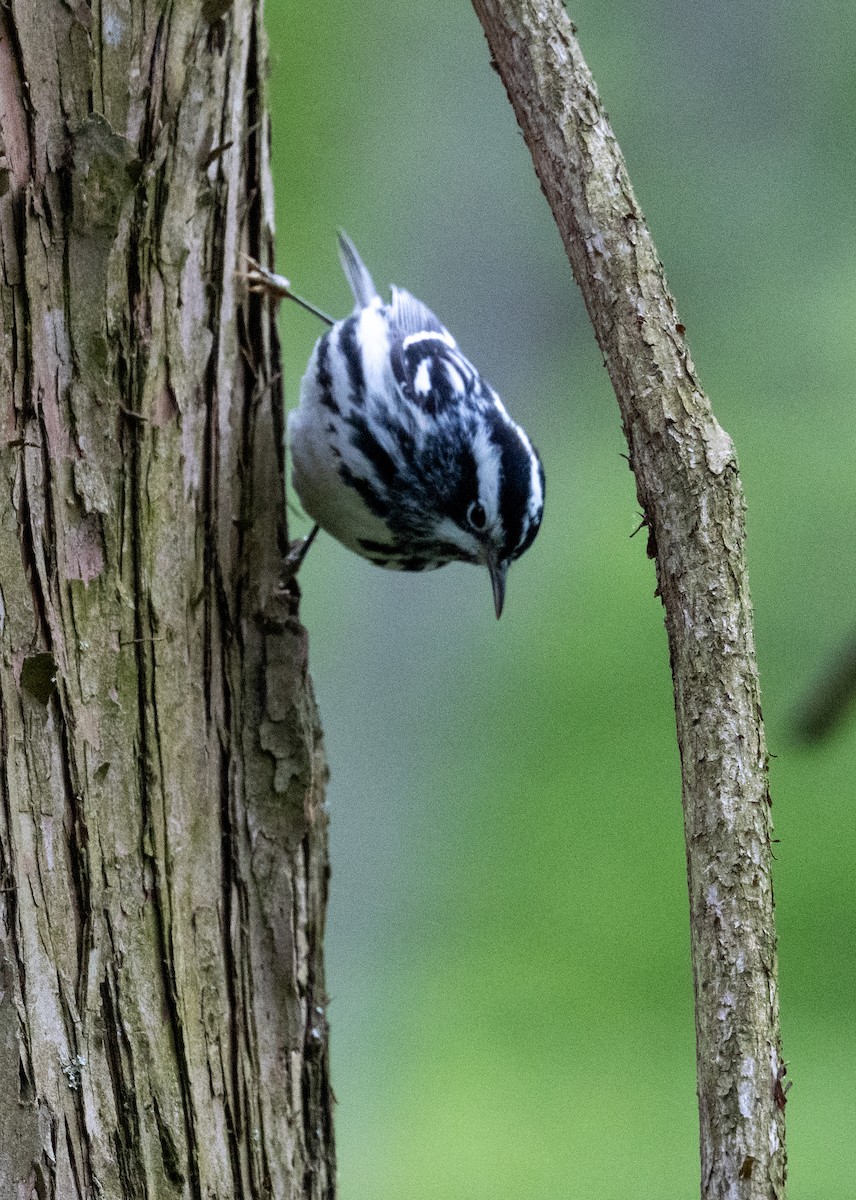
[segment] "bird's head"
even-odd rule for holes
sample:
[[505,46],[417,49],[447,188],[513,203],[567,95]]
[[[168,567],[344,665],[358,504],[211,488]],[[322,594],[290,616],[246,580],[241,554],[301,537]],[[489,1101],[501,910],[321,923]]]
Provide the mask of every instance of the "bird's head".
[[541,523],[544,503],[544,473],[540,458],[525,432],[511,420],[498,398],[491,392],[488,401],[472,408],[466,420],[459,423],[451,436],[457,450],[448,473],[447,500],[438,516],[436,534],[438,542],[457,547],[459,552],[453,557],[486,566],[491,579],[496,615],[500,616],[503,608],[508,568],[533,543]]

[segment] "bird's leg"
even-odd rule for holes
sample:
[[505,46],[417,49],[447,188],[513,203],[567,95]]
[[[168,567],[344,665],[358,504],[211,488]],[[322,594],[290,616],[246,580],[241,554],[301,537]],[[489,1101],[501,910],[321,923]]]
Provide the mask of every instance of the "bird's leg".
[[246,280],[250,292],[268,295],[278,302],[283,299],[291,299],[301,307],[310,312],[329,326],[334,324],[333,319],[311,303],[293,292],[289,280],[263,266],[254,259],[247,257],[247,270],[240,276]]
[[[252,257],[246,256],[247,270],[241,274],[251,292],[270,296],[277,303],[283,299],[290,299],[330,326],[334,324],[333,319],[306,300],[293,292],[289,280],[265,267]],[[283,566],[283,583],[286,584],[295,578],[319,530],[317,523],[306,538],[297,539],[290,544]]]
[[295,578],[319,530],[319,524],[315,525],[307,537],[296,539],[291,543],[285,559],[283,575],[286,582]]

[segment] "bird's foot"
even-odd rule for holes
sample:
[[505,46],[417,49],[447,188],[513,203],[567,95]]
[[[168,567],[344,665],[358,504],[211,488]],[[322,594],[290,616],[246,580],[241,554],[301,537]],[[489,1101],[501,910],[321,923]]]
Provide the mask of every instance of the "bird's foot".
[[292,297],[290,281],[284,277],[270,270],[248,255],[246,259],[246,270],[239,273],[239,277],[246,281],[249,292],[267,295],[277,300]]
[[289,280],[263,266],[249,255],[246,259],[247,271],[238,272],[238,277],[245,281],[249,292],[269,296],[277,303],[284,299],[289,299],[305,310],[311,313],[330,327],[334,324],[333,318],[305,299],[292,291]]
[[296,576],[319,530],[317,523],[307,537],[293,540],[290,546],[284,562],[283,578],[285,582],[293,580]]

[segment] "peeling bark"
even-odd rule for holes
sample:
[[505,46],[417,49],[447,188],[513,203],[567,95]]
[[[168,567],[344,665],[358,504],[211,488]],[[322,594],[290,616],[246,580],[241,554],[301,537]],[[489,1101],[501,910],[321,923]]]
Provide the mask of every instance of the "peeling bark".
[[0,8],[0,482],[0,835],[0,1195],[30,1198],[329,1198],[335,1193],[322,946],[327,881],[325,765],[294,590],[281,588],[285,527],[282,403],[276,332],[263,305],[240,288],[241,255],[271,256],[272,212],[261,17],[255,0],[73,2],[12,0]]
[[635,197],[625,165],[569,19],[559,0],[473,0],[565,245],[617,395],[666,615],[681,756],[695,991],[703,1198],[724,1200],[782,1200],[785,1183],[784,1069],[780,1046],[767,767],[745,554],[744,503],[732,441],[717,422],[697,377],[659,258]]

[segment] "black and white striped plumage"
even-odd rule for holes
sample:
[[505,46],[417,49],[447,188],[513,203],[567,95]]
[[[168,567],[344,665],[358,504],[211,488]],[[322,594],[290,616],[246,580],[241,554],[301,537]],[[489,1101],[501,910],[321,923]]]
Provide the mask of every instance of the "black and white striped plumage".
[[391,303],[385,306],[351,241],[340,234],[340,258],[357,303],[351,316],[335,323],[316,345],[301,385],[300,405],[288,419],[294,487],[309,516],[347,547],[380,566],[404,570],[434,569],[452,561],[479,562],[490,571],[497,617],[501,614],[508,566],[531,545],[542,520],[545,478],[539,457],[524,431],[511,420],[497,394],[460,352],[454,339],[427,307],[404,290],[393,287]]

